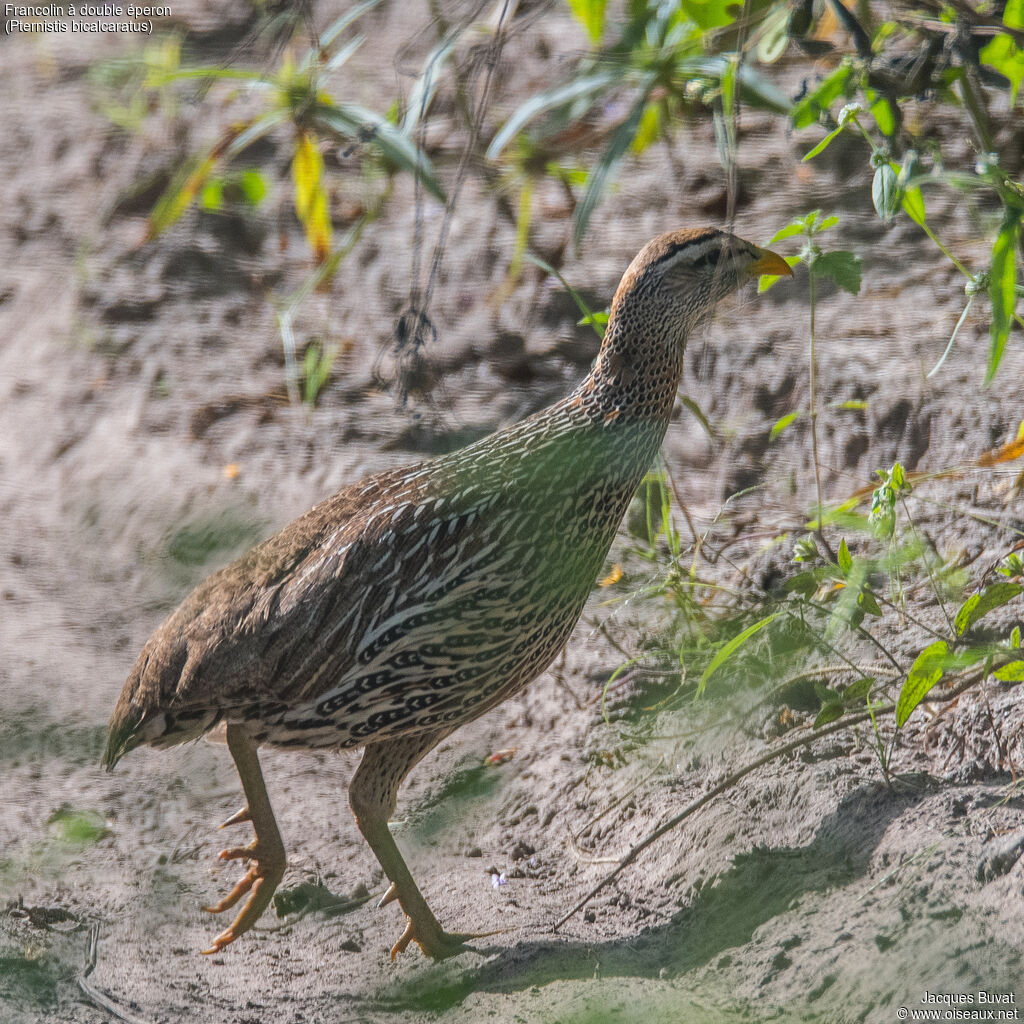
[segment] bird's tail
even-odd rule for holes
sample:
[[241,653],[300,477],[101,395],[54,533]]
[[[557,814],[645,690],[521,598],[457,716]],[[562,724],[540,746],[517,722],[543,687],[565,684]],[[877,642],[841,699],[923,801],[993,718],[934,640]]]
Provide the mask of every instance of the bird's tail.
[[130,705],[124,706],[119,702],[111,719],[106,746],[100,763],[111,772],[121,757],[140,743],[139,731],[143,717],[140,711]]

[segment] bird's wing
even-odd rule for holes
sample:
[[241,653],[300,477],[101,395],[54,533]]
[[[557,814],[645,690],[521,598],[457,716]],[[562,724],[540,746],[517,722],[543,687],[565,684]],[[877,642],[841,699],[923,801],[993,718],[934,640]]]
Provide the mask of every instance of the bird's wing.
[[379,475],[336,494],[198,586],[148,640],[130,674],[112,719],[107,764],[139,743],[172,744],[202,734],[224,715],[265,718],[332,692],[352,672],[373,663],[403,635],[417,640],[484,586],[495,544],[478,525],[494,496],[469,495],[459,502],[433,473],[404,471]]
[[281,701],[276,684],[281,669],[293,663],[303,648],[316,643],[324,620],[359,595],[354,588],[329,586],[329,581],[340,578],[363,530],[362,517],[368,498],[394,489],[394,473],[376,476],[339,492],[201,583],[152,634],[131,670],[112,717],[105,761],[110,767],[125,752],[142,742],[179,741],[201,734],[230,708]]

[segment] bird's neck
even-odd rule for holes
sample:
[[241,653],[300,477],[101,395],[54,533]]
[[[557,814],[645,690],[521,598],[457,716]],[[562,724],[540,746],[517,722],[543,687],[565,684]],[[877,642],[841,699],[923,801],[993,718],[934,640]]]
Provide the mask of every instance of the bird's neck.
[[634,333],[613,314],[593,369],[571,395],[539,417],[549,421],[557,434],[564,430],[566,442],[574,446],[566,473],[603,479],[606,490],[620,493],[627,502],[657,456],[667,429],[683,369],[683,346],[680,339]]
[[574,393],[587,417],[609,426],[617,422],[643,424],[660,429],[659,443],[668,425],[683,370],[683,345],[680,339],[659,333],[640,335],[619,317],[612,316],[593,370]]

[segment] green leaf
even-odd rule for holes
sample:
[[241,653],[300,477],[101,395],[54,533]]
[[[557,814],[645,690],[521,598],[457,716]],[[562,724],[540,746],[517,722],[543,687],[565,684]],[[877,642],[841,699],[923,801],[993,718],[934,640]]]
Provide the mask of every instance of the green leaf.
[[311,408],[315,406],[320,391],[330,376],[331,370],[339,350],[337,346],[329,346],[326,351],[322,351],[318,343],[314,342],[307,347],[303,362],[303,400]]
[[604,30],[606,0],[568,0],[569,6],[577,19],[584,28],[593,43],[598,43]]
[[824,725],[831,723],[841,717],[844,711],[844,704],[840,701],[831,701],[822,705],[821,709],[815,719],[812,727],[816,729]]
[[[892,106],[888,98],[882,97],[871,103],[870,111],[879,129],[885,136],[890,137],[895,133],[897,126],[897,120]],[[870,98],[873,94],[873,90],[865,90],[865,94]]]
[[615,130],[605,151],[588,177],[587,188],[573,215],[573,230],[574,242],[578,245],[586,231],[590,218],[607,189],[615,180],[622,158],[629,149],[638,131],[643,112],[648,102],[648,95],[656,80],[655,74],[649,74],[642,85],[641,92],[625,121]]
[[816,276],[824,276],[829,278],[839,287],[855,295],[860,292],[862,273],[862,261],[853,252],[839,250],[825,253],[818,257],[812,265],[811,270]]
[[400,126],[403,133],[411,137],[413,132],[426,115],[441,78],[441,74],[460,38],[459,32],[452,32],[431,50],[424,62],[422,69],[410,91]]
[[785,582],[782,588],[788,592],[796,593],[806,598],[810,598],[820,586],[820,577],[815,571],[807,571],[798,574]]
[[1010,641],[1011,648],[1017,649],[1021,649],[1021,631],[1020,626],[1015,626],[1011,632]]
[[805,227],[803,220],[796,220],[777,231],[768,243],[769,246],[779,241],[804,233]]
[[661,129],[661,105],[653,102],[647,105],[641,118],[636,135],[631,146],[632,152],[637,154],[641,153],[660,137]]
[[320,54],[328,48],[341,33],[360,17],[379,4],[382,0],[364,0],[364,2],[353,6],[328,26],[318,37],[317,44],[305,57],[302,67],[307,68],[320,59]]
[[718,650],[712,660],[703,672],[697,688],[697,696],[701,695],[705,689],[708,681],[712,674],[740,648],[747,640],[773,621],[782,613],[778,611],[756,622],[731,639]]
[[1011,211],[994,244],[989,275],[989,294],[992,305],[992,318],[990,332],[990,348],[984,385],[989,385],[994,377],[1002,357],[1013,321],[1013,315],[1016,302],[1016,250],[1021,231],[1021,216],[1017,211]]
[[894,218],[900,209],[900,192],[896,171],[888,164],[883,164],[875,169],[872,186],[872,201],[877,213],[883,221],[888,222]]
[[937,641],[920,652],[910,670],[901,690],[897,703],[896,715],[898,729],[903,726],[911,714],[944,674],[949,650],[945,641]]
[[[323,66],[323,72],[326,74],[336,70],[345,64],[348,60],[362,45],[365,39],[361,36],[357,36],[344,46],[339,49]],[[318,60],[325,51],[326,43],[320,48],[310,51],[310,63],[303,62],[301,68],[306,69],[312,66],[311,56],[315,54]]]
[[583,319],[595,332],[603,340],[604,332],[604,327],[599,314],[592,311],[577,290],[572,287],[559,270],[541,258],[526,251],[524,258],[538,267],[546,273],[556,278],[568,292],[583,315]]
[[200,202],[201,208],[211,211],[219,211],[223,205],[224,183],[223,179],[217,178],[208,181],[201,191]]
[[1024,585],[1007,582],[998,582],[990,585],[984,591],[973,595],[961,606],[953,622],[958,636],[963,636],[968,629],[982,617],[991,611],[1006,604],[1024,591]]
[[835,100],[847,93],[847,87],[856,84],[850,79],[854,71],[849,64],[844,63],[822,81],[818,88],[794,106],[791,113],[791,122],[796,129],[805,128],[817,122],[821,113],[827,110]]
[[911,187],[904,190],[901,197],[901,205],[903,210],[914,222],[923,227],[926,221],[926,208],[920,187]]
[[874,594],[869,590],[864,590],[858,596],[858,605],[865,611],[874,616],[878,617],[882,617],[882,611]]
[[837,137],[844,131],[844,127],[838,127],[828,133],[825,137],[802,158],[803,162],[810,160],[825,150],[833,140]]
[[784,53],[789,39],[788,29],[790,14],[788,7],[781,4],[778,9],[765,19],[756,50],[757,59],[764,64],[771,64],[778,60]]
[[152,240],[177,221],[204,187],[215,167],[218,159],[212,152],[205,156],[191,159],[172,179],[171,183],[155,205],[148,222],[147,238]]
[[266,181],[262,173],[255,169],[248,169],[239,175],[238,183],[246,202],[254,206],[258,205],[265,198],[267,191]]
[[998,34],[979,53],[980,60],[994,68],[1008,79],[1011,85],[1011,94],[1010,99],[1011,107],[1015,105],[1024,79],[1024,49],[1017,46],[1012,38],[1006,34]]
[[853,564],[853,560],[848,548],[845,538],[842,538],[837,553],[837,558],[839,567],[844,577],[848,576]]
[[275,109],[250,124],[233,139],[225,151],[225,159],[229,161],[242,152],[251,145],[268,134],[279,125],[291,120],[288,109]]
[[719,81],[723,116],[727,122],[732,118],[735,107],[735,102],[739,64],[739,55],[736,54],[729,60],[720,76]]
[[848,704],[866,699],[869,695],[876,680],[872,677],[863,677],[846,686],[842,692],[843,701]]
[[785,415],[778,419],[772,427],[770,433],[770,441],[774,439],[799,417],[800,413],[797,411]]
[[736,0],[677,0],[679,8],[703,31],[721,27],[731,24],[735,19],[734,13],[738,5]]
[[583,316],[577,322],[577,326],[589,326],[596,329],[600,328],[599,334],[603,335],[603,330],[607,325],[611,315],[606,311],[598,311]]
[[1024,661],[1017,660],[1009,663],[994,671],[993,674],[997,680],[1007,682],[1020,682],[1024,681]]
[[714,439],[716,437],[715,432],[709,420],[697,403],[692,399],[684,395],[679,395],[679,399],[682,405],[696,418],[710,438]]
[[[735,71],[738,80],[740,96],[745,104],[787,115],[793,107],[789,97],[774,82],[748,64],[742,62]],[[734,55],[723,56],[682,58],[676,61],[674,67],[675,74],[680,78],[711,78],[721,81],[731,68],[736,68]]]
[[817,697],[822,704],[828,703],[834,701],[841,701],[841,695],[837,692],[818,680],[813,685],[814,690]]

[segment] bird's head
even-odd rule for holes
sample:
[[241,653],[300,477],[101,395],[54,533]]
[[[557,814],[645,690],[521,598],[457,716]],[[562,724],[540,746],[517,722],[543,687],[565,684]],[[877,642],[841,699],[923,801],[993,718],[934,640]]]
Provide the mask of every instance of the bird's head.
[[727,232],[712,228],[672,231],[654,238],[639,252],[626,271],[613,299],[611,309],[620,329],[629,330],[631,323],[647,326],[656,321],[667,340],[681,342],[712,311],[716,303],[760,275],[767,274],[792,276],[792,270],[782,257]]

